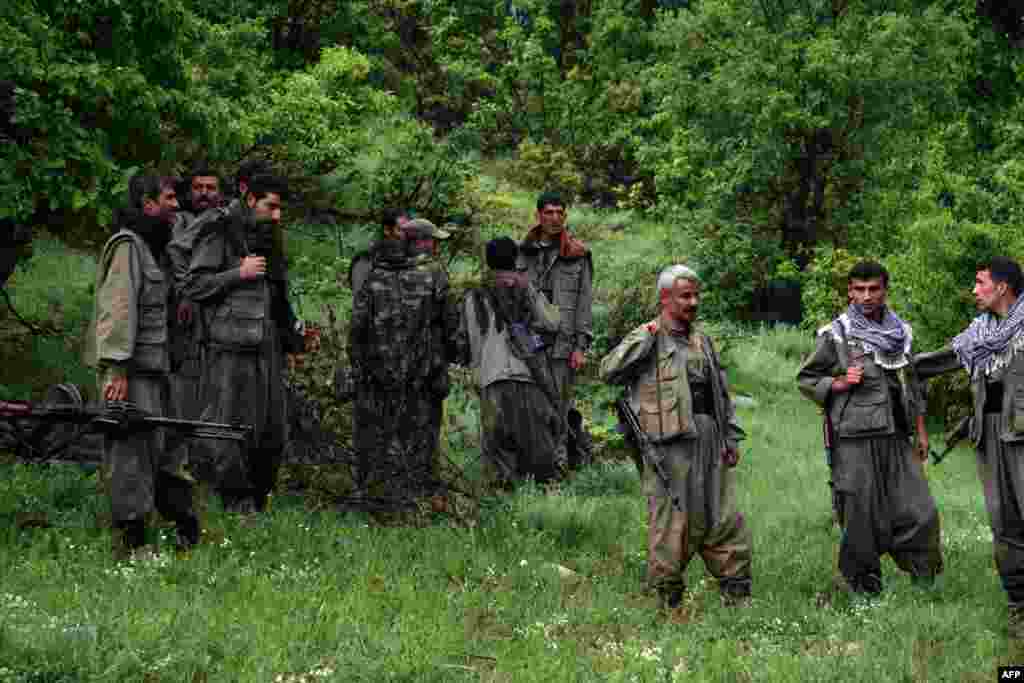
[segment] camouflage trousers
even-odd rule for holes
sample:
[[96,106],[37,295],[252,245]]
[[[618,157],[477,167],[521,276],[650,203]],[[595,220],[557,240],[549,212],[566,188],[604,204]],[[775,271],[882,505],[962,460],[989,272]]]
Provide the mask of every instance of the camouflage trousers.
[[564,423],[542,389],[537,384],[515,381],[499,381],[484,387],[481,393],[480,411],[481,423],[481,450],[485,465],[498,480],[516,481],[532,475],[537,481],[546,481],[561,476],[565,469],[564,450],[559,452],[558,445],[565,429]]
[[357,383],[353,419],[353,442],[359,458],[358,478],[364,484],[374,481],[392,480],[413,488],[431,488],[436,477],[436,453],[441,425],[444,397],[435,395],[428,390],[411,387],[390,389],[366,382]]
[[880,556],[888,553],[902,570],[916,577],[932,577],[943,570],[939,516],[921,465],[913,455],[912,448],[905,435],[840,440],[833,456],[833,475],[842,532],[839,551],[838,569],[852,589],[875,593],[882,589]]
[[695,439],[680,439],[656,446],[656,450],[670,479],[673,495],[678,496],[683,511],[677,510],[651,465],[645,464],[643,484],[648,503],[648,525],[647,580],[650,587],[664,593],[680,593],[684,588],[684,572],[694,554],[700,553],[708,572],[717,579],[722,590],[734,595],[749,594],[751,584],[752,536],[743,516],[736,508],[735,491],[735,470],[725,467],[721,459],[721,441],[717,424],[708,415],[698,414],[694,418],[699,436]]
[[200,390],[203,404],[201,419],[208,421],[249,424],[255,428],[250,444],[228,441],[199,441],[193,444],[191,454],[202,477],[212,480],[225,503],[252,497],[260,507],[275,484],[288,436],[288,413],[283,380],[284,358],[276,349],[251,352],[212,348],[207,350],[205,368]]
[[[167,519],[180,522],[193,518],[193,481],[184,468],[184,450],[180,446],[184,439],[175,433],[165,433],[163,428],[116,437],[106,436],[104,443],[104,462],[110,477],[110,490],[112,517],[114,524],[132,521],[143,521],[154,509]],[[129,377],[127,400],[133,402],[142,410],[157,416],[166,416],[169,397],[169,385],[166,376],[136,374]],[[99,378],[100,395],[110,375],[102,371]]]
[[977,465],[993,538],[994,559],[1001,582],[1011,604],[1021,604],[1024,599],[1024,487],[1024,444],[1017,442],[1003,442],[998,435],[1005,433],[1005,421],[1000,414],[986,414],[984,418],[982,447],[977,450]]

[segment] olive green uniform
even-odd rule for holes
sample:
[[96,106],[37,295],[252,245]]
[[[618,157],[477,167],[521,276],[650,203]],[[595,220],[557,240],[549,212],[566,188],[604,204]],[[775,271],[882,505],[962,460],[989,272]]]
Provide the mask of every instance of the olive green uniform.
[[[168,266],[157,261],[147,243],[136,232],[122,229],[105,244],[99,263],[94,314],[86,361],[99,367],[98,379],[100,396],[107,382],[115,376],[127,376],[127,399],[143,410],[157,416],[167,415],[169,398],[168,302],[171,276]],[[198,525],[192,510],[192,480],[184,470],[184,450],[175,445],[181,438],[159,429],[130,435],[108,436],[105,440],[105,462],[110,475],[112,518],[116,527],[129,523],[143,524],[147,515],[155,509],[165,517],[176,522],[191,544],[198,540]]]
[[[927,580],[943,571],[939,515],[921,464],[914,455],[910,437],[924,408],[922,393],[908,352],[886,364],[903,367],[887,370],[879,363],[881,357],[847,334],[839,320],[820,329],[815,350],[798,371],[797,380],[801,392],[828,412],[834,432],[832,476],[842,534],[839,552],[839,570],[852,590],[873,593],[882,591],[880,556],[889,553],[900,568],[919,580]],[[864,368],[863,381],[847,392],[832,394],[832,379],[845,375],[852,360]]]
[[736,422],[726,380],[710,338],[697,328],[687,337],[679,337],[661,329],[652,333],[653,322],[633,330],[601,363],[601,377],[609,383],[627,385],[629,401],[646,435],[650,438],[671,482],[671,495],[678,497],[682,510],[676,509],[668,492],[649,463],[644,463],[643,484],[648,500],[648,583],[664,595],[681,594],[686,566],[695,553],[700,553],[709,572],[718,580],[722,593],[730,597],[748,596],[751,588],[752,534],[735,500],[735,470],[726,466],[721,459],[725,448],[735,449],[744,434]]
[[[1024,386],[1024,334],[1019,332],[1010,344],[1008,362],[990,373],[978,372],[971,382],[974,407],[970,435],[976,449],[977,468],[993,538],[994,559],[1002,584],[1012,608],[1024,609],[1024,480]],[[946,349],[917,356],[916,366],[919,377],[924,380],[946,372],[963,370],[953,350]]]

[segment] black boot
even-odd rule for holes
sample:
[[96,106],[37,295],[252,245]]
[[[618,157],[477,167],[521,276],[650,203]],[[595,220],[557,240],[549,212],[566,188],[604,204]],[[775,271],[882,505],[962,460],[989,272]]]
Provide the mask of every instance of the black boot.
[[191,516],[177,522],[176,545],[176,550],[184,552],[189,550],[199,542],[200,534],[200,526],[198,518]]
[[743,606],[749,603],[751,597],[752,587],[752,582],[750,578],[729,578],[721,580],[719,585],[721,597],[726,606]]
[[126,557],[145,545],[145,524],[144,520],[129,520],[115,523],[114,528],[114,552],[116,557]]

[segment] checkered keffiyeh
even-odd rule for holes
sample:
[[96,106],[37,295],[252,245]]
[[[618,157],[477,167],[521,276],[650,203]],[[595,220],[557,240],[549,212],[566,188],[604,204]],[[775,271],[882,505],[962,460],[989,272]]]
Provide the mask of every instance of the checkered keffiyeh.
[[1024,326],[1024,297],[1020,297],[1010,308],[1005,318],[1000,318],[990,312],[985,312],[974,319],[966,329],[952,340],[951,346],[964,368],[974,377],[979,370],[989,374],[1006,364],[1024,343],[1024,336],[1018,335]]
[[847,334],[852,338],[856,339],[873,351],[888,355],[903,353],[908,351],[908,325],[888,307],[884,305],[882,319],[879,323],[866,317],[861,307],[855,304],[850,304],[847,309],[846,316],[849,323]]

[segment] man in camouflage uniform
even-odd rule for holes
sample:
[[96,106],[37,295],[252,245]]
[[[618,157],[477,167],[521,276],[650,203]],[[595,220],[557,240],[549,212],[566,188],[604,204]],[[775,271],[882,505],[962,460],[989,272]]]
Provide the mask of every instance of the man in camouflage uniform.
[[685,568],[695,552],[701,553],[708,571],[718,580],[721,593],[728,604],[745,600],[751,593],[752,533],[736,507],[734,469],[739,460],[738,441],[745,436],[734,419],[734,410],[722,368],[710,338],[696,325],[700,288],[698,276],[686,266],[668,266],[657,279],[661,312],[658,318],[632,331],[601,363],[601,376],[606,382],[627,386],[627,398],[667,475],[669,491],[650,462],[644,462],[643,489],[648,498],[648,582],[668,608],[678,605],[683,596]]
[[[131,207],[118,213],[118,231],[104,246],[98,269],[94,321],[87,361],[99,367],[99,390],[105,400],[132,401],[141,409],[158,416],[168,414],[170,364],[168,342],[169,301],[172,275],[164,255],[177,205],[172,179],[136,175],[130,182]],[[177,524],[178,547],[186,548],[198,542],[200,526],[192,508],[192,483],[180,459],[183,449],[167,447],[162,429],[131,435],[106,437],[105,458],[109,471],[113,522],[125,550],[134,550],[144,545],[146,517],[154,508]]]
[[[838,516],[842,529],[838,567],[851,591],[874,595],[882,591],[880,556],[889,552],[899,567],[910,574],[915,582],[929,586],[943,569],[938,512],[922,468],[929,452],[923,400],[912,362],[912,329],[886,306],[888,273],[880,264],[864,260],[853,267],[848,275],[850,305],[844,314],[818,331],[817,347],[801,368],[796,378],[801,392],[824,409],[833,437],[832,475]],[[911,448],[910,435],[916,435],[916,448]]]
[[915,363],[919,377],[925,379],[950,371],[966,370],[970,377],[974,405],[968,431],[976,450],[976,462],[992,533],[995,564],[1008,600],[1008,629],[1011,639],[1024,639],[1024,487],[1024,403],[1021,399],[1024,388],[1024,298],[1020,297],[1024,284],[1024,276],[1018,263],[1006,257],[997,257],[978,267],[973,292],[980,315],[943,350],[916,356]]
[[[545,336],[546,350],[560,398],[559,414],[568,422],[569,411],[573,409],[573,396],[576,373],[584,365],[586,353],[593,339],[592,324],[592,295],[593,265],[590,252],[582,241],[572,235],[566,226],[566,210],[564,201],[556,193],[543,193],[537,201],[537,225],[532,228],[520,246],[519,268],[525,270],[535,288],[560,310],[560,327],[557,333]],[[561,430],[562,437],[559,454],[560,461],[568,462],[567,441],[569,430]]]
[[171,330],[172,340],[172,411],[178,417],[185,419],[197,419],[202,408],[199,388],[202,365],[201,358],[202,333],[201,316],[197,304],[184,296],[184,288],[187,278],[196,236],[207,221],[217,220],[221,214],[211,210],[220,208],[223,203],[220,187],[220,178],[204,164],[198,164],[187,181],[189,211],[179,211],[173,228],[172,237],[167,249],[174,275],[173,288],[175,307],[175,315]]
[[281,219],[281,203],[287,192],[285,181],[274,176],[257,176],[249,180],[246,194],[217,220],[207,222],[198,234],[183,294],[202,306],[206,353],[202,386],[203,419],[227,423],[242,422],[254,424],[254,441],[243,449],[232,443],[193,445],[193,452],[202,449],[199,459],[216,463],[216,487],[228,510],[245,513],[264,510],[275,481],[287,439],[287,407],[284,394],[285,353],[303,351],[302,325],[293,318],[287,299],[287,271],[283,256],[277,249],[271,232]]
[[518,248],[512,239],[505,237],[490,241],[486,247],[487,264],[490,269],[485,286],[468,292],[462,303],[460,321],[454,344],[458,361],[473,368],[474,379],[480,392],[481,444],[483,459],[498,481],[508,483],[530,476],[541,482],[562,476],[562,463],[557,459],[558,448],[565,425],[559,414],[560,398],[553,380],[538,332],[558,332],[560,319],[558,308],[547,301],[529,282],[526,274],[516,271]]
[[436,449],[443,401],[448,392],[447,356],[452,324],[448,302],[448,279],[445,271],[425,259],[426,243],[449,236],[424,219],[407,223],[403,229],[406,239],[383,241],[373,253],[373,266],[356,294],[350,327],[349,354],[355,377],[354,444],[360,458],[359,477],[366,484],[372,472],[376,481],[398,477],[416,493],[433,486]]

